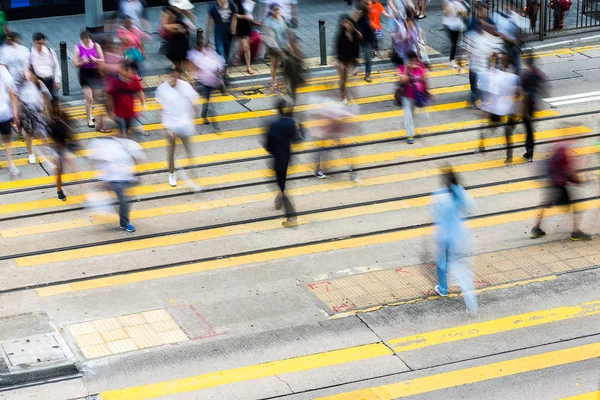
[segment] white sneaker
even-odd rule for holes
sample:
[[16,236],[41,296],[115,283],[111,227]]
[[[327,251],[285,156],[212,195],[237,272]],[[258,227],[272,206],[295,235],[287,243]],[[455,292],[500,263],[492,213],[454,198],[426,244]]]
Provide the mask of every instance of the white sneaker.
[[454,69],[458,68],[457,67],[457,65],[455,61],[455,60],[453,60],[449,62],[449,66]]
[[322,171],[318,170],[320,171],[315,172],[314,176],[320,179],[325,179],[327,178],[326,174],[322,173],[324,172]]
[[175,173],[171,173],[170,175],[169,173],[169,179],[168,177],[169,184],[170,186],[175,187],[177,186],[177,182]]
[[343,98],[342,102],[344,105],[348,105],[348,100],[347,98]]
[[13,165],[9,167],[9,174],[13,177],[19,176],[20,174],[20,170]]
[[29,154],[29,164],[36,164],[36,158],[35,154]]

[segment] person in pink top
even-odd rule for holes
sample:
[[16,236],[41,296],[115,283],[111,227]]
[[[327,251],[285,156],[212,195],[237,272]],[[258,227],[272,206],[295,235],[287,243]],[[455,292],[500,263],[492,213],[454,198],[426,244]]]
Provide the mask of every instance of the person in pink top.
[[123,52],[123,54],[127,60],[137,64],[139,69],[141,63],[145,60],[146,56],[144,41],[145,41],[151,38],[135,25],[131,18],[126,18],[123,27],[118,30],[117,37],[121,40]]
[[225,70],[225,60],[212,49],[203,45],[202,41],[198,41],[196,49],[189,51],[187,56],[192,74],[198,82],[198,91],[201,92],[205,100],[202,110],[202,117],[206,126],[210,123],[207,117],[210,97],[213,90],[223,86],[223,74]]
[[79,80],[85,96],[86,111],[88,122],[88,127],[95,128],[95,121],[92,115],[92,109],[94,101],[94,94],[98,99],[101,82],[101,78],[98,67],[100,63],[104,63],[104,58],[102,50],[99,44],[93,41],[89,32],[83,31],[80,35],[80,42],[74,47],[73,54],[73,60],[75,67],[79,68]]
[[425,106],[429,99],[427,78],[426,75],[427,69],[419,60],[417,54],[413,51],[409,51],[407,54],[408,63],[399,65],[398,69],[399,77],[402,92],[402,106],[404,110],[404,122],[408,144],[413,144],[415,131],[414,120],[413,121],[415,107],[421,107]]

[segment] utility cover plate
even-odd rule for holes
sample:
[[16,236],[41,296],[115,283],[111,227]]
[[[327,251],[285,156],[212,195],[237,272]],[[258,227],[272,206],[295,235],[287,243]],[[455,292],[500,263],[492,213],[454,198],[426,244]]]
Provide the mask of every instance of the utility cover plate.
[[13,367],[28,365],[34,366],[37,364],[55,361],[66,361],[66,356],[58,342],[53,334],[46,334],[3,343],[2,347],[6,355],[8,360]]

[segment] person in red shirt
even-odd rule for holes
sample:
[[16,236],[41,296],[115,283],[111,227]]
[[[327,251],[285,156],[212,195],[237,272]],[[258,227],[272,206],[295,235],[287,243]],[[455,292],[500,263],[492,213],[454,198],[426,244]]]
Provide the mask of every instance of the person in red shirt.
[[108,78],[107,88],[106,92],[107,96],[106,102],[109,114],[117,124],[123,137],[127,136],[128,131],[137,115],[134,106],[134,100],[136,96],[140,101],[144,110],[146,110],[145,97],[141,83],[141,79],[136,73],[136,66],[127,61],[123,61],[120,65],[116,76]]
[[377,0],[368,0],[369,12],[369,18],[376,37],[376,44],[374,50],[375,52],[379,51],[379,42],[383,37],[381,18],[382,14],[388,18],[392,18],[393,16],[387,12],[381,3]]

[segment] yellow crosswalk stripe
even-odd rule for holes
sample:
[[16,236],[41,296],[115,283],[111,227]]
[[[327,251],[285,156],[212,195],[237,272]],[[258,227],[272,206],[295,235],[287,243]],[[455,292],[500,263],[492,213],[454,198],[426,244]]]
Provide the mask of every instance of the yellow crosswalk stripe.
[[[388,161],[393,161],[398,158],[405,157],[419,157],[450,152],[470,150],[477,148],[479,144],[478,140],[423,148],[406,149],[394,152],[373,154],[372,155],[330,160],[323,164],[325,168],[342,167],[351,164],[355,166]],[[82,204],[85,200],[85,196],[70,196],[65,203],[54,199],[49,199],[0,205],[0,215],[3,214],[52,207],[59,207],[71,204]],[[206,186],[268,178],[274,176],[274,172],[270,169],[264,169],[196,179],[195,183],[202,186]],[[539,132],[535,135],[538,140],[567,136],[572,136],[592,132],[589,128],[582,126]],[[35,186],[52,183],[51,176],[26,180],[0,183],[0,189],[7,189],[31,186]],[[131,192],[132,195],[145,195],[178,190],[166,184],[156,184],[152,185],[135,187]],[[65,174],[62,182],[67,182],[95,178],[97,171],[89,171],[72,174]],[[314,163],[308,163],[291,166],[288,171],[289,175],[314,171]],[[504,137],[484,139],[486,146],[492,146],[505,144]],[[524,141],[525,134],[513,135],[513,144]],[[150,170],[158,168],[164,163],[153,163]],[[306,143],[299,146],[307,146]],[[26,181],[30,185],[25,185]]]
[[[219,199],[207,201],[181,204],[131,211],[130,216],[132,220],[208,210],[270,200],[279,192],[274,191],[236,197]],[[116,215],[114,218],[92,219],[88,218],[50,223],[10,229],[0,230],[0,237],[11,238],[102,225],[111,223],[117,220]],[[365,187],[400,182],[439,175],[443,173],[439,167],[425,170],[367,178],[361,180],[360,187]],[[356,186],[352,181],[342,181],[287,189],[286,193],[291,197],[350,189]],[[504,158],[500,159],[459,165],[454,166],[454,170],[458,172],[467,172],[480,171],[506,167]],[[574,149],[580,153],[591,152],[597,151],[595,146]],[[552,153],[540,153],[535,155],[536,160],[548,158]],[[527,162],[523,159],[515,159],[514,164],[521,164]],[[36,210],[40,207],[31,206]]]
[[565,400],[600,400],[600,391],[594,391],[596,392],[591,392],[566,398],[562,399]]
[[442,373],[386,385],[321,398],[318,400],[392,400],[420,394],[428,393],[439,390],[457,387],[520,374],[574,363],[600,357],[600,343],[596,343],[552,351],[540,354],[513,359],[480,366]]
[[[249,232],[261,232],[278,229],[283,229],[280,220],[269,220],[207,230],[167,236],[85,248],[18,258],[14,260],[19,267],[29,267],[60,262],[117,254],[146,249],[152,249],[195,242],[217,238],[242,234]],[[430,204],[431,200],[428,196],[417,198],[332,211],[322,212],[304,216],[298,219],[298,225],[304,225],[321,221],[327,221],[376,214],[426,206]],[[472,190],[470,194],[475,198],[490,196],[497,194],[537,189],[547,186],[535,181],[526,181]]]
[[[193,263],[176,267],[139,272],[84,281],[36,289],[39,296],[43,297],[52,296],[64,293],[102,288],[123,285],[184,275],[230,268],[255,263],[259,263],[321,253],[336,250],[342,250],[390,243],[422,237],[432,233],[432,227],[425,227],[362,237],[296,247],[283,250],[275,250],[235,257],[225,258],[205,262]],[[527,221],[534,218],[540,213],[536,210],[529,210],[470,220],[466,223],[469,228],[474,229]],[[579,212],[598,208],[600,200],[591,200],[576,204]],[[559,208],[554,208],[546,211],[546,216],[553,216],[565,214],[570,211]]]
[[[100,393],[104,400],[139,400],[202,390],[214,387],[289,373],[299,372],[381,357],[393,354],[386,345],[380,342],[372,344],[351,347],[343,349],[237,368],[167,381]],[[498,332],[487,329],[497,323],[507,328],[503,332],[520,329],[531,326],[546,324],[600,314],[600,300],[575,306],[562,307],[506,317],[504,318],[466,325],[453,328],[460,336],[456,340],[466,340],[470,331],[483,331],[482,335],[490,335]],[[448,331],[441,330],[422,334],[425,341],[423,347],[455,341],[454,337],[439,333]],[[389,342],[405,342],[413,337],[395,339]],[[525,320],[535,325],[521,325],[520,320]],[[436,341],[428,340],[428,336],[436,337]],[[403,351],[413,350],[404,348]],[[576,400],[589,400],[584,398]]]

